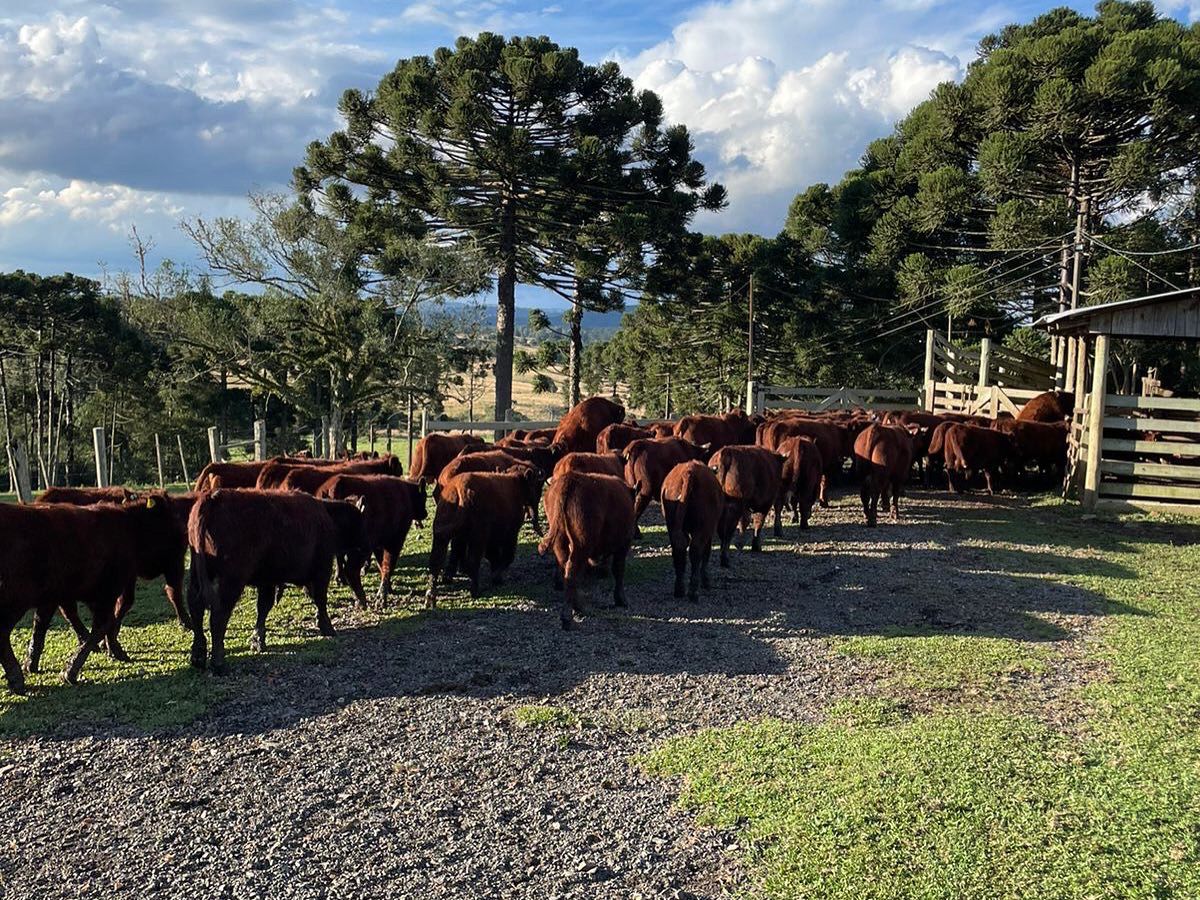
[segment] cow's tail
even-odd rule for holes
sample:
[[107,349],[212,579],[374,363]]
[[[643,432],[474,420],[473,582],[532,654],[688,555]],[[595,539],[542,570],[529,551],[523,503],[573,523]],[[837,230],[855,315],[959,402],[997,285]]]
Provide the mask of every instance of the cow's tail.
[[215,494],[200,499],[194,506],[189,523],[189,542],[191,549],[191,567],[190,572],[188,605],[195,621],[203,621],[195,613],[206,608],[212,610],[216,602],[215,576],[208,570],[208,557],[205,549],[209,528],[208,520],[211,507],[217,498]]
[[930,442],[925,456],[935,456],[944,453],[944,441],[946,429],[935,427],[931,436]]
[[[562,485],[559,489],[549,492],[545,499],[546,532],[538,547],[538,553],[543,556],[553,547],[556,541],[560,539],[567,523],[566,509],[568,504],[567,490]],[[569,482],[570,478],[563,480]]]

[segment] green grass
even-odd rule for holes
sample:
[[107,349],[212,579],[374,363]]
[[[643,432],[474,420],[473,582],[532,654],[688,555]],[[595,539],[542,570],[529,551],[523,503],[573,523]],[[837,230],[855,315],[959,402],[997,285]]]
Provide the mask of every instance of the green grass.
[[900,685],[919,690],[947,691],[968,687],[981,687],[1002,680],[1024,677],[1044,671],[1048,648],[1008,638],[938,634],[929,630],[906,628],[886,628],[882,634],[856,636],[844,639],[837,644],[838,651],[849,656],[878,660],[886,665]]
[[530,728],[548,727],[557,728],[577,728],[580,724],[580,717],[567,707],[539,704],[531,704],[515,707],[510,714],[517,727]]
[[[891,685],[891,696],[844,700],[831,706],[825,723],[812,726],[771,720],[672,740],[644,760],[651,772],[683,777],[682,801],[708,823],[739,828],[741,847],[756,882],[766,896],[818,898],[1144,898],[1200,896],[1200,559],[1196,530],[1153,518],[1109,524],[1083,521],[1073,512],[1047,506],[967,528],[978,539],[1018,542],[1031,550],[1054,547],[1063,559],[1058,579],[1106,599],[1108,613],[1093,653],[1109,674],[1083,687],[1074,701],[1084,714],[1080,725],[1064,731],[1002,705],[980,710],[948,701],[929,714],[909,714],[904,675]],[[1023,642],[911,634],[848,640],[842,650],[877,656],[920,683],[960,684],[1038,662]]]

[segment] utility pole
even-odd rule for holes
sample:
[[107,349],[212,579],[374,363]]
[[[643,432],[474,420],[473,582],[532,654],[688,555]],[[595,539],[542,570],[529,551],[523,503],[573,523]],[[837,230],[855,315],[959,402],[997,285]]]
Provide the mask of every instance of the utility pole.
[[748,354],[746,380],[748,384],[753,379],[754,357],[754,276],[752,272],[749,277],[748,344]]

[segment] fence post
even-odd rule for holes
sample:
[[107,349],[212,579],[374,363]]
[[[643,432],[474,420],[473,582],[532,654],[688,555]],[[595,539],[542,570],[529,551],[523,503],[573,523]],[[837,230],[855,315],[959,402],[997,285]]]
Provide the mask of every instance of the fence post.
[[159,434],[155,433],[154,438],[156,454],[157,469],[158,475],[158,480],[160,488],[165,488],[165,483],[163,461]]
[[376,423],[373,418],[368,424],[368,438],[369,444],[368,453],[375,453],[376,429]]
[[984,337],[981,342],[979,368],[978,387],[982,389],[988,386],[990,375],[990,370],[992,355],[992,338]]
[[924,411],[933,413],[934,399],[934,362],[935,332],[931,329],[927,329],[924,374]]
[[188,484],[192,483],[189,474],[181,436],[177,433],[177,442],[184,482]]
[[754,379],[749,379],[747,383],[745,399],[745,410],[748,416],[761,411],[757,408],[758,392],[758,384]]
[[321,420],[321,442],[320,454],[314,447],[314,456],[320,456],[326,458],[331,458],[332,454],[329,442],[330,430],[330,420],[328,415],[322,415]]
[[107,444],[104,426],[93,427],[93,439],[98,487],[109,487],[109,480],[107,458]]
[[260,419],[255,421],[253,426],[254,434],[255,460],[261,462],[267,460],[267,429],[265,420]]
[[427,430],[428,412],[426,408],[422,408],[421,413],[421,437],[424,438],[427,434]]
[[1088,511],[1094,510],[1098,500],[1098,489],[1100,481],[1100,469],[1103,447],[1103,427],[1109,346],[1109,335],[1101,334],[1096,336],[1091,391],[1088,408],[1087,453],[1084,487],[1083,506]]
[[222,451],[219,440],[219,435],[217,426],[212,426],[207,429],[207,434],[210,453],[210,461],[216,463],[222,461]]
[[31,475],[26,452],[23,444],[19,438],[13,441],[9,449],[9,459],[13,485],[19,502],[23,504],[32,503]]
[[393,447],[392,445],[393,437],[392,433],[393,429],[393,421],[394,415],[390,415],[385,419],[386,431],[386,453],[391,455]]

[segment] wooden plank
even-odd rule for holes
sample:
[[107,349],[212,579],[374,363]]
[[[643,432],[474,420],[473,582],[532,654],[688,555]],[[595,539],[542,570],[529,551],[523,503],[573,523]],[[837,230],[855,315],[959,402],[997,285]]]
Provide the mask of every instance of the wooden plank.
[[1106,438],[1103,443],[1103,448],[1106,455],[1111,452],[1151,453],[1166,456],[1177,456],[1200,457],[1200,443],[1196,443],[1173,441],[1144,441],[1110,438]]
[[1123,460],[1102,459],[1100,470],[1104,473],[1123,476],[1160,478],[1187,481],[1200,481],[1200,466],[1175,465]]
[[511,431],[520,429],[533,430],[557,427],[559,420],[549,421],[476,421],[472,422],[448,420],[427,420],[425,427],[427,431]]
[[1133,499],[1119,500],[1110,498],[1101,500],[1097,505],[1097,510],[1108,512],[1155,512],[1186,515],[1191,516],[1200,516],[1200,504],[1159,502]]
[[1103,428],[1108,429],[1127,431],[1152,431],[1168,433],[1200,434],[1200,421],[1182,421],[1166,419],[1150,418],[1116,417],[1108,416],[1103,419]]
[[1200,399],[1190,398],[1145,397],[1137,396],[1115,395],[1107,395],[1106,400],[1107,407],[1113,408],[1146,410],[1185,411],[1200,414]]
[[1135,483],[1103,482],[1099,486],[1101,496],[1118,497],[1151,498],[1200,501],[1200,487],[1187,487],[1172,485],[1160,485],[1148,483]]

